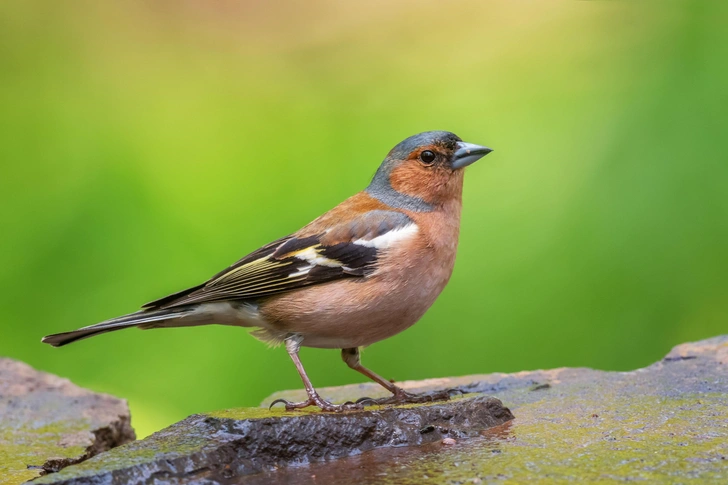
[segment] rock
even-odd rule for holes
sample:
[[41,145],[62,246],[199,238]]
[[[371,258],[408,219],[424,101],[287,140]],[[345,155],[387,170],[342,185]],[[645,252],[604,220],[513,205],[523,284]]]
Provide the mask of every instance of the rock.
[[450,401],[398,407],[371,408],[366,410],[341,413],[324,413],[315,410],[291,412],[275,409],[258,408],[233,410],[192,416],[145,439],[117,449],[60,473],[45,477],[35,483],[72,484],[101,483],[227,483],[240,477],[289,465],[297,465],[345,457],[379,448],[440,442],[445,437],[461,438],[478,436],[482,431],[513,419],[512,413],[496,399],[481,396],[465,397]]
[[[496,396],[512,409],[516,419],[487,433],[483,438],[461,442],[453,446],[429,445],[421,447],[372,452],[326,464],[313,464],[305,468],[292,468],[259,474],[240,484],[345,483],[355,469],[358,483],[394,483],[401,484],[438,483],[608,483],[630,481],[649,483],[728,483],[728,335],[694,343],[679,345],[660,361],[646,368],[628,372],[607,372],[581,368],[566,368],[510,374],[492,374],[404,383],[404,387],[417,392],[444,387],[454,387],[470,392],[483,392]],[[340,397],[377,392],[376,388],[365,385],[321,390],[327,395]],[[296,398],[298,391],[288,391],[270,397]],[[420,479],[426,473],[428,481]]]
[[[466,397],[446,403],[370,410],[343,414],[293,413],[264,409],[229,411],[191,417],[144,440],[111,451],[41,479],[36,483],[64,485],[133,483],[216,484],[396,483],[401,484],[438,483],[616,482],[679,483],[700,479],[701,483],[728,483],[728,335],[677,347],[662,360],[646,368],[629,372],[606,372],[587,369],[562,369],[504,374],[492,374],[402,383],[407,389],[419,392],[456,387],[466,392],[493,394],[514,410],[515,421],[499,401],[485,397]],[[377,386],[368,384],[321,389],[323,395],[341,401],[381,394]],[[301,391],[286,391],[269,397],[264,404],[278,398],[301,399]],[[408,447],[391,445],[422,444]]]
[[108,395],[95,393],[81,388],[62,378],[35,370],[26,364],[5,358],[0,359],[0,483],[16,484],[85,460],[94,455],[135,439],[135,434],[130,425],[130,415],[126,402]]

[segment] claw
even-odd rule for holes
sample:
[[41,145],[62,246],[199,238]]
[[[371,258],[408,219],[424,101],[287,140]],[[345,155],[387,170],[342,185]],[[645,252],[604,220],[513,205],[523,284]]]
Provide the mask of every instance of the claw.
[[460,393],[464,393],[458,389],[450,389],[421,394],[412,394],[401,389],[395,394],[386,398],[374,399],[366,397],[361,398],[356,401],[357,404],[368,405],[376,405],[399,404],[432,402],[444,400],[449,400],[453,392]]
[[298,402],[293,402],[280,398],[275,400],[270,404],[269,409],[272,409],[274,405],[281,403],[285,405],[286,411],[292,411],[312,406],[316,406],[325,412],[339,412],[351,410],[358,410],[363,408],[358,402],[355,402],[348,401],[339,405],[332,404],[329,402],[319,398],[310,398],[306,401]]
[[318,406],[322,411],[329,412],[340,412],[350,410],[357,410],[361,409],[365,406],[395,404],[420,403],[448,400],[454,395],[465,394],[461,389],[451,388],[423,394],[412,394],[402,390],[396,394],[386,398],[375,399],[368,397],[362,397],[353,402],[349,401],[339,405],[332,404],[322,399],[317,399],[311,398],[306,401],[294,403],[281,398],[275,400],[270,404],[269,409],[280,403],[284,404],[287,411],[290,411],[311,406]]
[[273,408],[273,406],[279,403],[282,403],[286,405],[287,408],[290,403],[291,402],[281,398],[275,400],[270,404],[269,409],[269,410]]
[[334,412],[340,412],[354,410],[359,410],[363,407],[358,403],[348,401],[344,403],[339,405],[328,403],[326,403],[323,407],[320,403],[319,406],[323,411]]

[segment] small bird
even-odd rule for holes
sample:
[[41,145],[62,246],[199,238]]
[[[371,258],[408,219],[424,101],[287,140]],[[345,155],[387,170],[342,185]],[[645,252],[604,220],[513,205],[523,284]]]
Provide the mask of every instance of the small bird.
[[351,197],[294,233],[259,248],[202,284],[148,303],[140,311],[72,331],[46,336],[41,341],[57,347],[99,334],[131,327],[146,329],[219,324],[253,328],[252,335],[274,346],[283,343],[304,384],[309,399],[297,403],[280,400],[288,411],[317,405],[322,411],[340,411],[361,408],[361,403],[332,404],[321,397],[310,382],[298,355],[301,346],[340,349],[345,364],[389,390],[393,395],[376,403],[420,402],[448,396],[420,396],[409,393],[363,366],[360,360],[360,348],[390,337],[408,328],[423,316],[449,281],[455,261],[460,225],[464,168],[492,151],[486,147],[464,142],[455,134],[444,131],[430,131],[411,136],[395,146],[384,159],[367,188]]

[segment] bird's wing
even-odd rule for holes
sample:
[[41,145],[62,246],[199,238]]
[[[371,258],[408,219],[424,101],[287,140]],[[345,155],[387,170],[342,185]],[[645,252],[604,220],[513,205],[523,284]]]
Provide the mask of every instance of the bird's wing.
[[397,211],[375,210],[329,225],[325,230],[315,231],[321,226],[315,221],[293,235],[281,239],[259,249],[213,277],[206,283],[147,304],[144,309],[167,308],[199,303],[227,300],[252,300],[285,292],[310,285],[319,284],[345,278],[359,278],[368,276],[374,271],[379,253],[401,240],[413,236],[418,230],[417,225],[406,215]]

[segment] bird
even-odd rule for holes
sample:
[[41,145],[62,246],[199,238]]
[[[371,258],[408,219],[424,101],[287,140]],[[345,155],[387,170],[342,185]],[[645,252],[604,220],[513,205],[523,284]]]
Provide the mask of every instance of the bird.
[[257,249],[203,283],[143,305],[139,311],[75,330],[43,337],[42,342],[58,347],[86,338],[131,327],[150,329],[218,324],[250,328],[253,336],[273,346],[283,344],[298,371],[308,398],[300,402],[281,401],[289,411],[316,405],[322,411],[338,412],[361,407],[363,400],[336,405],[322,398],[311,383],[299,357],[300,347],[339,349],[346,365],[384,387],[392,396],[375,401],[379,404],[414,402],[444,398],[448,396],[420,396],[408,392],[362,365],[360,355],[362,348],[400,333],[418,321],[437,299],[451,277],[458,247],[462,202],[464,169],[492,151],[487,147],[465,142],[452,132],[428,131],[411,136],[397,144],[385,157],[367,187],[295,232]]

